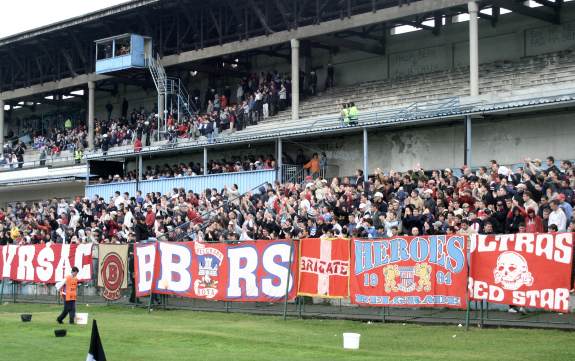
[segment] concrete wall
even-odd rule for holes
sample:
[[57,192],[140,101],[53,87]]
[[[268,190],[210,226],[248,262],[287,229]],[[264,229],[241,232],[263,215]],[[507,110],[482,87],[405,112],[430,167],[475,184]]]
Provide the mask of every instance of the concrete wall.
[[48,200],[54,198],[63,198],[70,200],[76,196],[84,196],[85,181],[78,181],[74,182],[69,182],[45,184],[0,187],[0,207],[5,207],[9,202],[25,201],[32,202],[30,201]]
[[[502,117],[495,119],[473,119],[472,136],[472,166],[487,165],[492,158],[503,164],[521,163],[525,157],[544,159],[551,154],[557,159],[575,159],[575,149],[572,145],[572,136],[575,132],[575,124],[572,120],[575,111],[550,114],[540,114],[524,116]],[[464,127],[462,123],[429,127],[416,127],[405,129],[374,130],[369,132],[368,138],[369,144],[368,165],[371,172],[377,167],[387,170],[391,169],[405,171],[414,168],[418,163],[425,169],[460,168],[464,163]],[[327,138],[318,141],[307,142],[306,154],[311,155],[312,149],[326,152],[329,164],[338,167],[341,176],[354,174],[355,170],[363,166],[363,139],[361,134],[348,136]]]
[[[326,64],[330,62],[335,66],[336,83],[340,85],[349,85],[370,80],[398,78],[460,67],[467,67],[469,62],[468,21],[448,25],[442,28],[440,35],[436,36],[425,30],[402,34],[387,36],[386,45],[387,55],[380,55],[342,48],[336,53],[331,54],[326,49],[312,48],[312,68],[317,69],[319,87],[325,83]],[[511,13],[503,15],[495,28],[488,20],[479,19],[480,48],[479,57],[480,63],[517,59],[522,57],[564,50],[575,46],[575,6],[566,3],[562,16],[563,25],[553,25],[528,17]],[[289,71],[288,64],[282,59],[261,55],[253,59],[253,69],[276,70],[283,72]],[[350,39],[361,42],[359,38]]]

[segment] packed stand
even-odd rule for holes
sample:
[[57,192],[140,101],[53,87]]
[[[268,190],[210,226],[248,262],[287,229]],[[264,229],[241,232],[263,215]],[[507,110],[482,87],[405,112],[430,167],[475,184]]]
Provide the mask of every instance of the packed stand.
[[550,157],[545,167],[537,160],[526,160],[525,165],[514,171],[493,161],[490,166],[473,171],[464,167],[459,178],[450,169],[428,172],[418,169],[402,173],[393,171],[385,173],[379,169],[365,181],[360,170],[354,178],[334,178],[330,181],[309,176],[303,184],[295,183],[275,184],[241,195],[234,184],[220,190],[212,189],[188,191],[179,188],[163,195],[157,193],[128,195],[117,192],[113,198],[74,199],[71,203],[62,199],[28,204],[19,203],[0,211],[0,243],[87,242],[121,243],[145,240],[151,237],[164,237],[170,240],[233,241],[256,239],[274,239],[347,236],[373,238],[399,235],[497,233],[575,231],[573,211],[575,180],[573,164],[564,160],[558,168]]
[[[276,161],[272,155],[265,157],[261,155],[257,157],[251,156],[247,156],[243,158],[234,156],[232,160],[221,159],[220,161],[212,160],[207,163],[207,174],[218,174],[275,169],[276,165]],[[171,165],[167,164],[151,166],[147,166],[143,172],[142,176],[143,180],[166,179],[180,177],[204,175],[204,170],[202,165],[198,162],[192,162],[186,163],[183,162]],[[101,177],[94,183],[99,184],[125,182],[137,180],[138,176],[137,171],[129,171],[125,176],[115,175],[110,175],[106,178]]]

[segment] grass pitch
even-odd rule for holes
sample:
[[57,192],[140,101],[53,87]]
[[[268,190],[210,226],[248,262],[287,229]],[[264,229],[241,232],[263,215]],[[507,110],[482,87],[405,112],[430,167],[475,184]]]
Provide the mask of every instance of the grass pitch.
[[[175,360],[267,360],[489,360],[575,360],[574,333],[562,331],[518,329],[472,329],[467,332],[455,326],[428,326],[374,323],[369,324],[355,321],[281,319],[281,317],[183,311],[154,311],[149,315],[147,310],[116,306],[78,306],[78,312],[90,312],[90,321],[87,326],[73,325],[58,325],[55,320],[62,307],[48,305],[6,304],[0,306],[0,361],[69,360],[85,360],[90,342],[91,319],[96,318],[108,361]],[[343,350],[342,345],[342,332],[357,332],[361,334],[361,349],[357,351]],[[58,328],[68,328],[68,337],[54,338],[53,330]],[[20,313],[33,313],[32,322],[23,324],[20,320]]]

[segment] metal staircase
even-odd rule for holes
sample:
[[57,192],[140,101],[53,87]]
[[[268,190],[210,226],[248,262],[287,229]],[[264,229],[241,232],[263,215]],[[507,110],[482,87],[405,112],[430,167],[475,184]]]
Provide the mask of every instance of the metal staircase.
[[151,56],[146,59],[148,67],[159,95],[165,95],[167,92],[167,78],[165,70],[158,60]]
[[[177,114],[178,123],[183,120],[182,116],[191,117],[197,114],[198,111],[190,101],[190,97],[185,87],[182,83],[181,79],[174,77],[168,77],[164,68],[159,61],[159,54],[155,58],[149,55],[146,59],[147,65],[158,93],[158,129],[164,129],[165,133],[167,130],[166,119],[166,115],[170,113]],[[163,105],[163,109],[159,108]],[[164,101],[162,103],[162,97]]]

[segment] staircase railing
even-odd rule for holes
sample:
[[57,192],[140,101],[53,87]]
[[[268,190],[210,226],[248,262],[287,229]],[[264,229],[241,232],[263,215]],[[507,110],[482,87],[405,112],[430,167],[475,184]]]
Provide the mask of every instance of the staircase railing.
[[[164,68],[159,60],[159,54],[156,57],[150,56],[145,59],[147,65],[158,93],[158,108],[160,107],[161,97],[165,98],[163,105],[164,109],[158,109],[158,114],[167,114],[169,108],[172,112],[177,111],[178,119],[180,123],[182,114],[188,117],[193,117],[198,111],[190,101],[190,97],[180,78],[174,77],[168,77]],[[167,132],[167,126],[164,118],[164,132]],[[160,118],[159,116],[158,123],[158,129],[161,129]],[[160,136],[160,131],[158,134],[158,141]]]
[[[168,84],[165,70],[161,64],[153,56],[149,56],[151,57],[146,58],[146,61],[153,80],[159,95],[163,95],[167,93],[168,89],[167,88]],[[159,55],[157,55],[157,56],[159,60]]]

